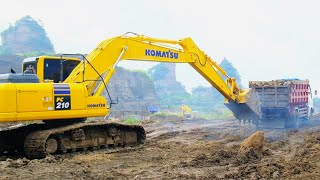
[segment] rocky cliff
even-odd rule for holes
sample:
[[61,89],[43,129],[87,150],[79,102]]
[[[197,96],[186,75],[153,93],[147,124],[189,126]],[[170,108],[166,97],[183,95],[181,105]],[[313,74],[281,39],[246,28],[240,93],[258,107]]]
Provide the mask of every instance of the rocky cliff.
[[[155,91],[154,85],[152,81],[148,75],[144,72],[137,72],[126,70],[122,68],[117,68],[116,72],[111,79],[109,84],[107,86],[111,97],[114,101],[118,98],[118,104],[112,105],[112,111],[147,111],[147,107],[151,105],[155,106],[159,106],[159,104]],[[105,91],[104,96],[108,97]]]
[[39,25],[40,24],[29,16],[25,16],[19,20],[12,26],[7,29],[1,33],[2,44],[0,48],[0,54],[25,54],[33,52],[46,53],[54,53],[54,48],[45,31],[43,27]]
[[179,82],[177,82],[176,77],[175,69],[176,65],[172,63],[161,63],[149,69],[148,73],[151,77],[154,83],[157,96],[163,108],[170,108],[175,106],[179,106],[184,103],[185,103],[188,98],[189,98],[189,94],[186,91],[184,86]]
[[167,95],[178,94],[184,93],[185,95],[187,93],[184,87],[181,83],[176,81],[176,74],[175,72],[176,64],[170,63],[161,63],[151,68],[148,72],[150,75],[155,85],[157,95],[161,98],[167,96]]

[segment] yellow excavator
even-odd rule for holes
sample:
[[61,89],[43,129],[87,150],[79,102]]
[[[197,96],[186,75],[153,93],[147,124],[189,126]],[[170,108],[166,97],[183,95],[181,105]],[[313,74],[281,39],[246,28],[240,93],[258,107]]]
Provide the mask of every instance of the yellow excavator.
[[188,120],[192,119],[192,108],[184,104],[182,104],[181,107],[182,115],[184,119]]
[[225,104],[239,119],[256,118],[260,116],[259,103],[253,91],[249,89],[240,89],[234,78],[229,77],[225,71],[196,45],[191,38],[187,38],[179,40],[172,40],[158,39],[132,33],[126,34],[102,41],[89,55],[71,59],[69,54],[56,57],[44,56],[26,59],[23,63],[23,73],[9,74],[0,75],[0,122],[40,121],[43,123],[30,123],[26,125],[8,127],[0,130],[0,153],[22,153],[29,158],[44,158],[48,154],[68,152],[90,148],[96,148],[133,146],[144,143],[146,136],[143,126],[101,122],[83,122],[90,117],[98,117],[107,115],[114,100],[107,101],[101,94],[107,87],[108,83],[120,61],[125,60],[179,63],[188,63],[225,97]]

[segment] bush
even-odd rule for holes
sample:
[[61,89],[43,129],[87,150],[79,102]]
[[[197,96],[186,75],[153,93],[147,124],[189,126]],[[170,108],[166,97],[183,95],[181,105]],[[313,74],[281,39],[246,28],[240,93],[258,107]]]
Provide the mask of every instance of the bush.
[[158,112],[154,114],[154,116],[159,117],[166,117],[168,115],[164,112]]
[[139,123],[139,119],[138,121],[135,117],[132,116],[128,116],[124,121],[123,123],[126,124],[138,124]]
[[208,120],[217,119],[232,119],[234,118],[233,113],[229,110],[225,108],[220,108],[222,109],[215,109],[213,110],[209,113],[201,113],[197,115],[197,117],[205,119],[210,119]]

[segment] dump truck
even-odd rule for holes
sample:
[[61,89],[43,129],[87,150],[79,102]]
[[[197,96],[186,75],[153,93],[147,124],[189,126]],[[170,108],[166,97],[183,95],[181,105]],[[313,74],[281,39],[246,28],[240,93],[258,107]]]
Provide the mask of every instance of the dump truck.
[[258,127],[273,128],[297,128],[307,123],[309,119],[312,115],[314,111],[313,107],[312,98],[312,94],[310,85],[308,80],[290,79],[280,79],[282,80],[262,81],[249,81],[249,87],[253,89],[257,92],[260,103],[261,113],[261,118],[254,121]]

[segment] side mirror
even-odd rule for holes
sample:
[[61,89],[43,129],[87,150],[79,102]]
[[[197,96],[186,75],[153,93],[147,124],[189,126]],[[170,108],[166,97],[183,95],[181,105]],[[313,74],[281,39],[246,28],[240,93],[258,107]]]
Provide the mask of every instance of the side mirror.
[[314,94],[317,95],[317,91],[316,89]]

